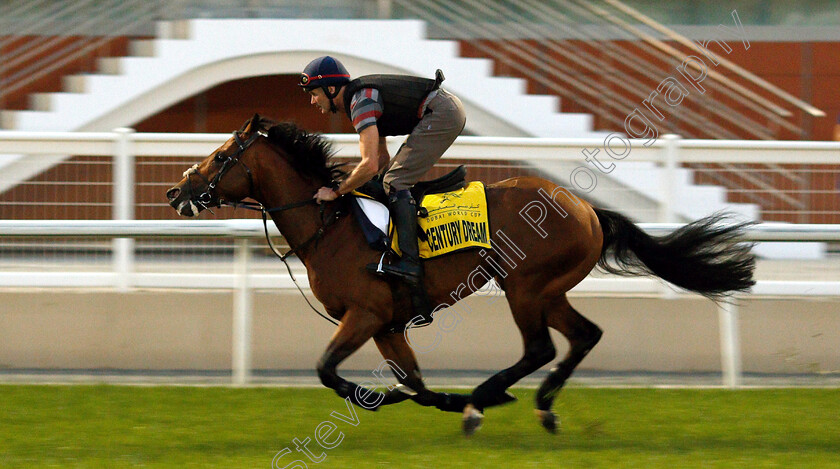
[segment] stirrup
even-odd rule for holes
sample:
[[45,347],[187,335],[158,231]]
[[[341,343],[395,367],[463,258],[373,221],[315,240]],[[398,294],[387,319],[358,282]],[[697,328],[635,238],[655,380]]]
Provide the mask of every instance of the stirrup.
[[412,287],[419,285],[421,279],[420,275],[396,268],[394,265],[384,265],[377,273],[384,276],[397,279]]
[[[413,288],[419,284],[421,280],[420,274],[408,272],[400,269],[396,267],[396,264],[385,264],[384,259],[387,253],[383,253],[378,263],[371,263],[366,265],[366,270],[373,274],[382,277],[393,278],[403,282]],[[422,267],[420,269],[422,273]]]
[[366,265],[366,270],[373,274],[380,276],[385,276],[385,272],[383,268],[385,256],[387,255],[387,251],[382,254],[378,263],[371,263]]

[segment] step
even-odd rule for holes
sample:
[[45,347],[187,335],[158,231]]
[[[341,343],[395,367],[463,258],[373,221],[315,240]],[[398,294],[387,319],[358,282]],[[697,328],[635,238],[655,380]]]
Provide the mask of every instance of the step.
[[52,111],[52,97],[53,93],[33,93],[28,96],[29,105],[29,109],[36,111],[40,111],[47,112]]
[[160,21],[156,23],[156,38],[163,39],[178,39],[185,40],[190,38],[190,21],[186,20],[177,20],[173,21]]
[[78,74],[76,75],[69,75],[62,78],[63,85],[62,86],[63,91],[67,92],[76,93],[82,93],[86,92],[86,85],[89,74]]
[[491,76],[493,69],[493,65],[492,60],[480,58],[453,58],[440,65],[446,76],[446,80],[443,86],[450,84],[459,77],[467,77],[474,75],[484,77]]
[[574,113],[555,113],[550,115],[531,124],[529,128],[533,134],[538,137],[553,138],[603,138],[609,133],[605,132],[598,133],[593,131],[593,119],[590,114]]
[[156,54],[156,44],[157,40],[154,39],[150,40],[135,40],[130,42],[128,49],[130,56],[141,57],[154,57]]
[[7,130],[13,130],[17,129],[17,115],[15,111],[0,110],[0,129]]

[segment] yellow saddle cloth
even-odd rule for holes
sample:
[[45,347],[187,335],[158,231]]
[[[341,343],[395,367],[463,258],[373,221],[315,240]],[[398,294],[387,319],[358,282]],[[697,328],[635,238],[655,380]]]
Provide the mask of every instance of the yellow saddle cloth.
[[[421,205],[428,211],[428,216],[418,218],[418,224],[425,236],[420,235],[419,246],[420,258],[430,258],[468,248],[475,247],[492,248],[489,242],[490,231],[484,183],[473,181],[464,188],[451,192],[424,195]],[[392,235],[392,249],[401,255],[395,230],[392,223],[389,230]]]

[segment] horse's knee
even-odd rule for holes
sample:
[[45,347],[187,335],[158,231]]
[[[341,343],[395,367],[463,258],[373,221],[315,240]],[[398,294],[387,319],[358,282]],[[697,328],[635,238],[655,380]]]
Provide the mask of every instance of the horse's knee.
[[598,343],[601,338],[603,334],[603,331],[598,326],[593,324],[594,328],[594,330],[592,336],[592,344],[593,346]]
[[371,407],[368,403],[362,401],[363,397],[370,395],[365,391],[363,394],[354,383],[349,382],[337,375],[334,367],[318,363],[317,370],[321,383],[326,387],[334,390],[337,395],[342,398],[350,398],[352,403],[364,407],[369,410],[373,410],[376,406]]
[[602,336],[603,332],[598,326],[591,322],[588,324],[591,326],[587,329],[586,333],[580,342],[580,346],[584,353],[588,353],[600,340]]
[[572,308],[576,320],[569,323],[563,328],[558,329],[567,339],[570,343],[571,348],[570,353],[575,354],[581,353],[586,354],[600,341],[603,332],[598,326],[581,315]]
[[532,367],[539,368],[553,360],[557,356],[557,352],[549,336],[546,333],[546,336],[538,340],[531,341],[526,348],[523,359],[524,358]]
[[335,368],[328,366],[325,361],[318,362],[317,369],[318,376],[322,384],[326,387],[331,389],[335,389],[337,385],[339,380],[338,376],[335,372]]

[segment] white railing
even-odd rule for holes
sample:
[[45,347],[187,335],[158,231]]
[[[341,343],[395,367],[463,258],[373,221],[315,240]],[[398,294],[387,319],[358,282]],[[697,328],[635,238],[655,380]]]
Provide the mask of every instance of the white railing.
[[[265,239],[263,221],[252,219],[230,219],[216,221],[194,220],[0,220],[0,238],[90,238],[113,239],[156,238],[226,238],[237,240],[235,251],[255,248],[254,241]],[[214,273],[144,273],[133,270],[134,259],[130,252],[127,261],[115,251],[111,267],[100,267],[68,275],[66,271],[44,272],[7,271],[0,273],[0,287],[66,287],[163,288],[177,285],[187,288],[229,288],[233,283],[234,275]],[[840,242],[840,225],[826,224],[756,224],[746,231],[745,241],[820,242]],[[840,281],[759,280],[752,293],[763,295],[802,296],[840,296]],[[602,293],[606,292],[660,294],[664,292],[660,282],[646,279],[620,278],[587,278],[574,291],[585,293]],[[294,288],[288,274],[249,274],[251,288]],[[640,227],[654,235],[667,234],[682,224],[641,223]],[[269,232],[272,237],[281,236],[276,228],[269,223]],[[302,287],[309,288],[305,276],[299,280]],[[242,270],[237,267],[230,271]]]
[[[253,220],[188,221],[162,220],[133,221],[135,210],[135,160],[140,157],[174,157],[193,161],[203,158],[229,138],[229,134],[171,134],[135,133],[126,128],[112,132],[82,133],[0,132],[0,154],[26,155],[37,158],[52,158],[56,155],[87,155],[113,158],[113,196],[110,201],[114,220],[48,221],[0,220],[0,237],[48,238],[75,237],[114,239],[111,249],[112,267],[97,266],[69,274],[60,267],[53,272],[10,268],[0,274],[0,286],[29,287],[115,287],[121,289],[140,287],[228,288],[235,291],[234,377],[237,382],[246,382],[249,368],[249,328],[252,290],[263,288],[294,288],[286,274],[254,273],[251,255],[252,243],[263,236],[261,222]],[[657,218],[661,221],[673,220],[674,185],[669,183],[676,177],[679,163],[761,163],[831,165],[840,164],[840,143],[818,142],[724,141],[686,140],[669,135],[646,146],[642,140],[631,140],[622,160],[613,160],[617,166],[624,161],[654,162],[666,170],[661,189],[663,201]],[[134,242],[135,237],[224,238],[236,240],[232,273],[193,272],[186,274],[135,271]],[[589,168],[584,150],[600,149],[603,160],[610,163],[605,141],[598,139],[541,139],[460,137],[447,154],[447,159],[563,162]],[[840,242],[839,225],[760,225],[750,230],[749,238],[758,241],[793,241]],[[722,364],[727,385],[737,386],[740,380],[740,349],[737,328],[737,308],[725,304],[720,310]],[[675,294],[657,281],[648,279],[587,278],[574,291],[581,292],[645,293],[667,297]],[[840,292],[840,281],[816,281],[759,280],[753,294],[837,296]],[[339,157],[358,157],[358,135],[330,135]],[[0,170],[6,189],[22,182],[14,178],[15,165],[24,163],[25,157],[10,160]],[[642,225],[653,232],[672,229],[674,225]],[[306,287],[304,275],[298,277]]]
[[[174,285],[195,288],[233,288],[233,379],[236,384],[247,383],[250,373],[252,305],[253,290],[259,288],[293,288],[290,276],[283,274],[254,276],[250,273],[251,241],[264,237],[262,222],[255,220],[192,221],[23,221],[1,220],[0,237],[31,237],[46,238],[83,236],[87,237],[125,239],[137,237],[224,237],[236,239],[233,275],[194,272],[161,274],[138,274],[131,272],[131,263],[117,262],[113,272],[62,273],[25,272],[11,272],[0,275],[0,285],[40,287],[51,286],[111,286],[123,288],[127,285],[170,287]],[[739,387],[741,379],[741,360],[737,302],[727,302],[719,304],[720,342],[724,384],[730,387]],[[746,239],[755,241],[840,241],[840,225],[795,225],[785,226],[761,224],[748,229]],[[664,288],[660,282],[648,279],[586,278],[573,292],[616,292],[656,294],[666,297],[674,297],[674,291]],[[759,281],[753,289],[754,294],[809,296],[840,296],[840,281],[801,282],[791,281]],[[653,234],[667,233],[680,226],[675,224],[641,224],[644,229]],[[301,274],[298,280],[302,288],[308,288],[307,278]],[[271,228],[272,235],[277,235],[276,229]]]
[[[578,167],[596,177],[606,179],[604,167],[614,166],[618,171],[629,162],[651,162],[661,167],[664,173],[640,200],[650,201],[651,194],[657,194],[658,214],[645,220],[664,222],[686,221],[674,206],[674,201],[678,199],[680,164],[734,164],[825,165],[829,177],[840,175],[840,142],[826,142],[713,140],[691,140],[668,134],[649,141],[624,138],[612,133],[613,139],[574,139],[459,137],[444,157],[444,162],[448,159],[473,160],[498,160],[531,163],[547,162],[559,169],[558,179],[572,181],[570,187],[588,198],[605,194],[600,188],[589,193],[576,186],[572,174]],[[0,155],[25,155],[32,158],[32,163],[21,157],[0,159],[0,192],[22,182],[20,177],[30,177],[26,164],[56,164],[62,159],[54,155],[86,155],[96,157],[113,157],[114,168],[113,212],[123,219],[132,219],[135,157],[168,157],[191,161],[204,157],[229,138],[229,134],[197,134],[135,133],[128,129],[118,129],[112,132],[76,133],[27,132],[0,131]],[[340,157],[358,157],[358,135],[328,135]],[[833,216],[840,214],[840,200],[836,200],[831,206],[821,212]],[[596,154],[601,166],[597,168],[588,155]],[[795,186],[789,190],[793,195],[802,194],[803,189]],[[401,139],[388,139],[396,147]],[[743,168],[743,173],[750,173],[750,168]]]

